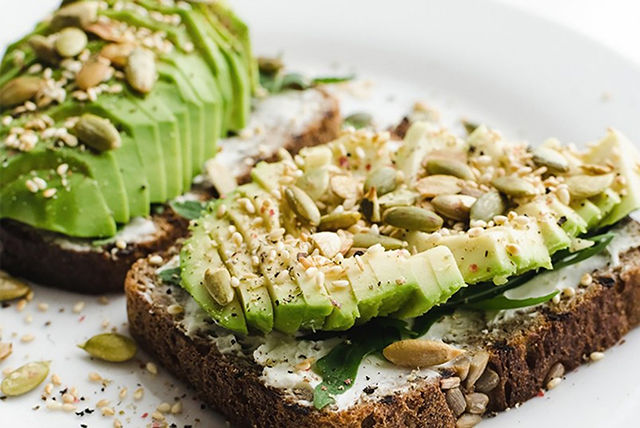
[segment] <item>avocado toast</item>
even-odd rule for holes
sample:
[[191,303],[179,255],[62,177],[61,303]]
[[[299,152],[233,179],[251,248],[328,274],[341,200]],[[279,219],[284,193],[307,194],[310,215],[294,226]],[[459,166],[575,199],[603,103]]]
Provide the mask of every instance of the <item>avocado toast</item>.
[[[200,173],[206,160],[222,149],[228,159],[226,167],[242,180],[250,161],[271,157],[282,147],[293,150],[334,138],[340,123],[336,101],[318,89],[279,94],[251,101],[258,88],[257,66],[251,54],[248,29],[232,12],[219,4],[209,5],[153,1],[125,2],[69,1],[28,35],[7,49],[0,71],[0,103],[2,152],[0,208],[0,266],[8,271],[44,283],[83,292],[98,293],[120,290],[126,271],[137,258],[162,249],[185,233],[187,222],[164,203],[192,191],[192,180]],[[230,133],[240,132],[247,124],[250,130],[267,129],[269,133],[227,138]],[[280,104],[291,107],[271,115],[264,113]],[[296,125],[274,129],[273,123],[286,123],[296,120]],[[210,189],[195,189],[202,195],[211,196]],[[249,118],[252,109],[259,114],[255,120]],[[228,154],[241,153],[241,162]],[[34,267],[32,259],[41,261]]]
[[638,153],[631,143],[615,130],[583,151],[551,139],[536,148],[505,141],[500,134],[481,125],[463,139],[432,123],[413,123],[401,143],[368,131],[347,132],[332,143],[303,151],[296,157],[257,166],[252,173],[253,181],[228,197],[211,203],[205,215],[193,223],[190,237],[159,257],[139,261],[128,274],[125,288],[131,333],[180,378],[195,386],[203,399],[240,426],[474,426],[484,413],[508,409],[558,384],[566,372],[591,359],[595,361],[640,321],[640,266],[637,249],[640,245],[640,226],[627,215],[639,207]]

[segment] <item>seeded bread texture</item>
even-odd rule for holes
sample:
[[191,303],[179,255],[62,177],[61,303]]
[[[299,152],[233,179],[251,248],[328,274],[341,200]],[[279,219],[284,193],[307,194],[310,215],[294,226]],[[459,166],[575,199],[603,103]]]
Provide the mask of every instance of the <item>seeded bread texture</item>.
[[[159,291],[153,267],[143,258],[137,262],[128,274],[125,284],[130,331],[144,349],[156,356],[163,365],[175,375],[194,387],[204,401],[224,414],[234,425],[263,427],[278,426],[336,426],[456,427],[456,418],[448,405],[443,392],[437,382],[422,381],[404,392],[388,395],[376,401],[365,400],[344,411],[317,410],[294,403],[281,391],[264,385],[259,378],[261,367],[246,358],[220,353],[206,334],[186,334],[180,324],[183,314],[171,315],[166,307],[176,301],[173,295],[183,292],[174,286],[172,295]],[[640,323],[640,249],[633,249],[621,256],[622,263],[618,267],[594,272],[594,282],[582,292],[557,304],[547,304],[538,309],[536,315],[516,316],[484,334],[484,325],[466,332],[457,344],[471,349],[484,350],[489,353],[488,367],[499,375],[498,385],[489,394],[488,411],[502,411],[536,396],[544,388],[550,368],[560,361],[568,371],[587,361],[592,352],[601,351],[616,344],[629,330]],[[473,386],[464,392],[473,392]]]
[[[131,243],[124,249],[117,248],[113,243],[97,247],[92,251],[78,251],[71,248],[58,245],[54,242],[56,238],[64,238],[63,235],[42,231],[11,220],[0,220],[0,268],[12,274],[43,284],[81,293],[94,294],[121,292],[126,273],[136,260],[147,255],[167,248],[174,243],[177,238],[186,234],[188,222],[176,215],[167,205],[162,212],[151,216],[157,230],[153,238],[144,242]],[[337,137],[340,127],[341,121],[337,99],[322,90],[311,89],[320,93],[320,102],[306,109],[308,120],[304,121],[304,126],[293,128],[285,127],[279,132],[272,132],[268,144],[269,152],[251,156],[252,163],[267,158],[275,157],[278,149],[282,147],[294,153],[303,147],[325,143]],[[246,168],[236,171],[240,182],[247,181],[250,167],[247,163]],[[303,90],[300,94],[301,103],[303,99]],[[230,145],[226,150],[234,150]],[[84,244],[90,244],[90,239]]]

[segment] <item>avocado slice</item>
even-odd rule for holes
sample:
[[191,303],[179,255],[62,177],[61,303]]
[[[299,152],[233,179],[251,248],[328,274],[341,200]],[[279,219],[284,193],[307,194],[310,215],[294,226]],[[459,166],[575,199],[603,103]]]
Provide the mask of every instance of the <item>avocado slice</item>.
[[571,243],[571,238],[558,223],[556,216],[542,200],[535,200],[526,204],[516,208],[516,213],[525,215],[536,221],[541,231],[544,242],[549,254],[553,254],[559,250],[567,248]]
[[590,229],[594,226],[603,218],[603,214],[596,204],[587,199],[582,200],[574,201],[570,202],[570,208],[574,210],[578,215],[584,219],[587,224],[587,228]]
[[[4,185],[0,193],[0,217],[11,218],[35,227],[79,237],[105,237],[114,235],[116,231],[116,224],[95,180],[80,173],[71,174],[67,177],[67,181],[64,186],[60,177],[51,170],[34,170],[30,173],[21,175],[11,182]],[[53,197],[45,198],[42,191],[33,193],[27,189],[26,181],[36,176],[42,178],[48,183],[48,188],[56,188],[56,193]]]
[[594,203],[598,208],[601,212],[603,218],[609,214],[616,206],[621,203],[621,198],[616,192],[611,189],[607,189],[602,193],[589,199]]

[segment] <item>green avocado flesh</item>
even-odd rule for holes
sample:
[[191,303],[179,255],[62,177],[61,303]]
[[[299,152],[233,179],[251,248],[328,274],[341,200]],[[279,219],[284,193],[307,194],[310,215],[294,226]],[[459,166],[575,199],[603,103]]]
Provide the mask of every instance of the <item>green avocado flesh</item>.
[[[133,217],[149,215],[151,204],[165,202],[189,190],[194,177],[200,173],[206,160],[216,155],[218,139],[244,127],[249,114],[252,93],[256,79],[256,65],[251,53],[247,27],[224,6],[192,3],[188,6],[156,1],[107,1],[107,8],[99,8],[100,21],[95,25],[114,25],[127,30],[135,42],[152,52],[155,70],[145,81],[151,81],[150,91],[139,92],[130,80],[125,63],[113,62],[105,78],[86,91],[79,90],[75,76],[87,61],[93,61],[118,42],[107,30],[87,32],[88,40],[85,51],[63,61],[46,59],[32,49],[35,34],[53,41],[59,30],[47,22],[40,23],[32,33],[8,47],[0,65],[0,90],[6,94],[18,77],[49,79],[48,86],[57,86],[64,94],[64,100],[48,100],[34,109],[27,104],[41,103],[39,98],[0,102],[0,217],[14,219],[37,228],[58,232],[74,237],[109,237],[115,234],[117,225],[124,225]],[[90,140],[74,144],[75,124],[84,114],[92,114],[108,120],[120,136],[117,147],[96,149]],[[33,188],[30,177],[42,177],[51,177],[43,188]],[[58,214],[63,194],[67,201],[83,201],[68,205]],[[95,191],[85,202],[83,194]],[[138,72],[144,67],[130,67]]]
[[[192,235],[185,241],[180,260],[182,284],[218,325],[240,333],[265,333],[275,330],[288,334],[304,331],[344,331],[378,317],[415,318],[446,302],[463,287],[475,287],[477,283],[503,285],[512,277],[531,272],[553,269],[551,256],[558,251],[588,246],[588,233],[598,230],[611,216],[625,215],[636,208],[635,189],[638,172],[620,159],[637,158],[636,150],[621,143],[614,145],[624,155],[606,154],[599,143],[580,153],[559,146],[552,149],[574,162],[567,172],[558,175],[540,168],[527,179],[535,190],[523,196],[516,186],[494,186],[482,174],[496,174],[505,162],[520,163],[533,171],[536,166],[525,145],[503,141],[498,134],[480,126],[466,141],[428,123],[418,122],[411,127],[399,148],[383,136],[361,131],[348,132],[329,144],[302,149],[293,159],[285,154],[280,162],[258,164],[251,172],[252,182],[240,186],[223,198],[213,201],[192,227]],[[504,205],[485,222],[462,217],[463,204],[437,202],[433,196],[443,194],[466,201],[485,192],[501,192]],[[453,176],[463,168],[450,168],[452,175],[443,178],[444,167],[430,175],[424,159],[438,158],[443,166],[463,159],[479,171],[466,181],[479,180],[461,195],[463,182]],[[595,190],[568,179],[587,170],[602,174],[608,167],[625,177]],[[415,211],[419,206],[441,216],[442,226],[434,226]],[[399,170],[395,175],[380,176],[381,168]],[[405,209],[403,218],[393,215]]]

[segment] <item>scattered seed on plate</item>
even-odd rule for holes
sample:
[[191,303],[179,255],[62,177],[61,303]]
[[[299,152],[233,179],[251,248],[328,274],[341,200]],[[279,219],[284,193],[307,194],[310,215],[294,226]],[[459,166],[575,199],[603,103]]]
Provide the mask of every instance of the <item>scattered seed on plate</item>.
[[95,382],[102,381],[103,379],[99,373],[95,372],[90,372],[88,376],[89,380]]
[[119,394],[119,398],[122,399],[124,399],[126,396],[128,392],[128,389],[125,387],[124,387],[120,390]]
[[1,361],[7,358],[12,352],[12,343],[6,342],[0,342],[0,361]]
[[595,362],[598,361],[602,360],[605,356],[606,355],[602,352],[595,351],[597,352],[592,352],[589,357],[591,361]]
[[109,304],[109,300],[107,296],[101,296],[98,298],[98,302],[101,304],[105,305]]
[[178,401],[172,405],[171,409],[171,413],[175,415],[176,414],[180,414],[182,411],[182,402],[180,401]]
[[133,398],[136,400],[141,400],[143,397],[144,393],[144,389],[141,387],[134,391]]
[[83,301],[79,301],[73,305],[72,310],[75,313],[79,313],[83,310],[85,306],[85,302]]
[[110,402],[106,399],[101,399],[96,403],[96,407],[98,408],[102,408],[108,406]]
[[3,380],[0,386],[0,389],[2,393],[8,396],[19,396],[32,390],[42,383],[46,378],[49,372],[49,362],[30,362],[9,373]]
[[162,264],[163,260],[163,258],[159,255],[153,255],[149,258],[149,262],[150,264],[158,266],[158,265]]
[[165,420],[165,416],[161,413],[157,411],[154,411],[151,416],[152,416],[152,419],[157,421],[161,421]]
[[56,373],[52,374],[51,379],[52,383],[57,386],[61,385],[61,383],[62,383],[60,378]]
[[556,387],[562,382],[562,378],[558,377],[555,377],[548,382],[546,386],[548,390],[554,389]]
[[156,364],[152,362],[148,362],[146,365],[146,370],[150,373],[154,375],[158,373],[158,370]]
[[51,383],[47,383],[45,386],[44,391],[46,395],[50,395],[52,393],[53,389],[53,384]]
[[131,338],[115,333],[103,333],[92,337],[83,344],[78,346],[92,356],[106,361],[115,362],[123,362],[129,360],[134,357],[137,351],[137,346]]
[[115,410],[111,407],[103,407],[101,410],[102,415],[105,416],[111,416],[115,415]]
[[37,307],[39,311],[44,312],[46,312],[48,309],[49,305],[47,303],[41,302],[42,303],[38,303]]
[[20,338],[21,342],[26,343],[32,342],[35,338],[36,337],[32,334],[25,334]]
[[19,312],[23,311],[26,306],[27,302],[27,300],[25,299],[20,299],[16,305],[16,308]]
[[156,410],[161,413],[166,413],[170,412],[171,409],[171,405],[165,401],[158,406]]

